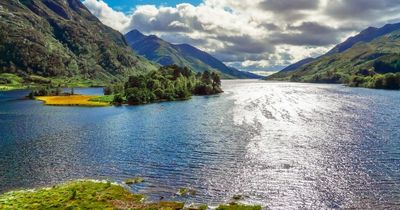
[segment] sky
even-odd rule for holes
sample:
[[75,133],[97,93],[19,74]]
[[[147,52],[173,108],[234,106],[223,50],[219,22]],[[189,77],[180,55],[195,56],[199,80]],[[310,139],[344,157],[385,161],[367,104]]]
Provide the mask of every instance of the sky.
[[302,59],[322,55],[338,43],[370,26],[381,27],[386,24],[400,22],[400,0],[239,0],[166,0],[162,1],[150,0],[83,0],[88,9],[105,24],[123,33],[136,29],[147,35],[154,34],[174,44],[188,43],[211,54],[228,65],[242,70],[255,71],[275,71]]
[[167,0],[163,1],[157,0],[104,0],[105,4],[106,3],[112,8],[116,10],[121,11],[128,13],[134,8],[138,5],[148,5],[167,6],[171,6],[173,7],[179,4],[184,3],[189,3],[193,5],[198,5],[203,1],[199,0]]

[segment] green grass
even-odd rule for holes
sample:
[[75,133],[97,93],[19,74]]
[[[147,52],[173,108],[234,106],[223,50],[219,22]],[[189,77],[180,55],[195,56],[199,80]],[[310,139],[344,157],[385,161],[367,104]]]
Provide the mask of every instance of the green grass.
[[68,78],[52,78],[51,80],[52,82],[55,86],[60,85],[64,87],[79,87],[83,88],[88,87],[101,87],[106,86],[107,83],[103,81],[97,80],[88,79],[82,78],[78,76],[74,76],[76,77]]
[[76,181],[52,187],[53,188],[45,188],[33,191],[18,191],[6,193],[0,196],[0,209],[46,209],[69,208],[100,209],[111,208],[115,206],[112,202],[117,201],[135,203],[140,203],[143,198],[143,195],[136,195],[132,194],[122,187],[120,186],[105,182],[81,181]]
[[85,209],[166,209],[164,210],[182,209],[184,205],[183,203],[175,202],[144,203],[144,196],[133,194],[121,186],[119,185],[108,182],[88,181],[77,181],[42,189],[10,192],[0,195],[0,209]]
[[6,73],[2,73],[1,75],[0,73],[0,82],[1,80],[0,87],[0,91],[5,91],[19,89],[25,89],[26,87],[23,83],[24,80],[20,77],[13,74]]
[[97,102],[112,103],[114,99],[114,95],[109,95],[105,96],[101,96],[88,100],[90,101]]
[[233,204],[221,205],[215,210],[262,210],[262,207],[258,205],[253,206],[249,205],[239,204],[235,203],[231,203]]
[[[122,186],[108,181],[78,180],[58,185],[48,188],[44,188],[33,190],[24,190],[5,193],[0,195],[0,209],[27,209],[31,210],[42,209],[124,209],[147,210],[186,210],[190,209],[195,210],[206,210],[208,205],[193,205],[185,207],[184,203],[178,202],[166,201],[154,202],[150,203],[145,201],[144,195],[134,194],[130,192]],[[261,206],[251,206],[240,204],[228,204],[226,205],[220,205],[216,210],[262,210]]]
[[35,75],[30,75],[25,79],[21,77],[14,74],[6,73],[2,73],[0,76],[0,91],[4,91],[20,89],[24,89],[36,87],[45,86],[51,83],[55,87],[60,85],[62,87],[101,87],[106,85],[107,83],[99,80],[95,80],[85,79],[77,76],[70,78],[47,78]]

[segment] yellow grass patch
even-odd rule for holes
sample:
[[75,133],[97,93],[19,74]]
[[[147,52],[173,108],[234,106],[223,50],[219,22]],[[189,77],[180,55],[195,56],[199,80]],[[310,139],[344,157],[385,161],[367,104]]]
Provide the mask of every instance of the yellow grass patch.
[[98,97],[98,96],[78,95],[74,95],[70,96],[50,96],[36,97],[37,100],[43,101],[46,105],[59,106],[108,106],[111,104],[104,102],[100,102],[90,101],[90,100]]

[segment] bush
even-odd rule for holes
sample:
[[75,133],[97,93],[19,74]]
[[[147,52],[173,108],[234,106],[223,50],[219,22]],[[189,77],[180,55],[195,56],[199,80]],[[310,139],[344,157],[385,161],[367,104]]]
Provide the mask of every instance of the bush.
[[108,87],[104,87],[103,90],[104,95],[112,95],[113,94],[113,90],[111,86],[106,86]]
[[213,93],[213,88],[212,86],[207,84],[199,83],[195,88],[195,94],[198,95],[209,95]]
[[0,78],[0,84],[11,84],[12,82],[12,81],[6,78]]
[[145,88],[139,88],[141,89],[134,87],[136,88],[131,88],[125,91],[128,93],[126,94],[127,100],[129,105],[144,104],[149,103],[155,101],[156,97],[151,91]]
[[399,74],[387,73],[389,74],[385,74],[384,82],[383,83],[383,87],[386,89],[391,89],[395,90],[400,89],[400,74],[398,73]]
[[113,103],[117,105],[122,105],[124,103],[124,99],[123,98],[120,94],[115,94],[117,95],[114,95]]

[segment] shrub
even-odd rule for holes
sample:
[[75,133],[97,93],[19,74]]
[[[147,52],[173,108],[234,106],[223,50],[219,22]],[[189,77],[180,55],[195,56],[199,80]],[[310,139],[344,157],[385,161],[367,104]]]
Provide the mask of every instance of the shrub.
[[122,105],[124,101],[123,97],[119,94],[115,94],[117,95],[114,95],[113,103],[117,105]]
[[111,86],[106,86],[108,87],[104,87],[103,90],[104,95],[112,95],[113,94],[113,90]]

